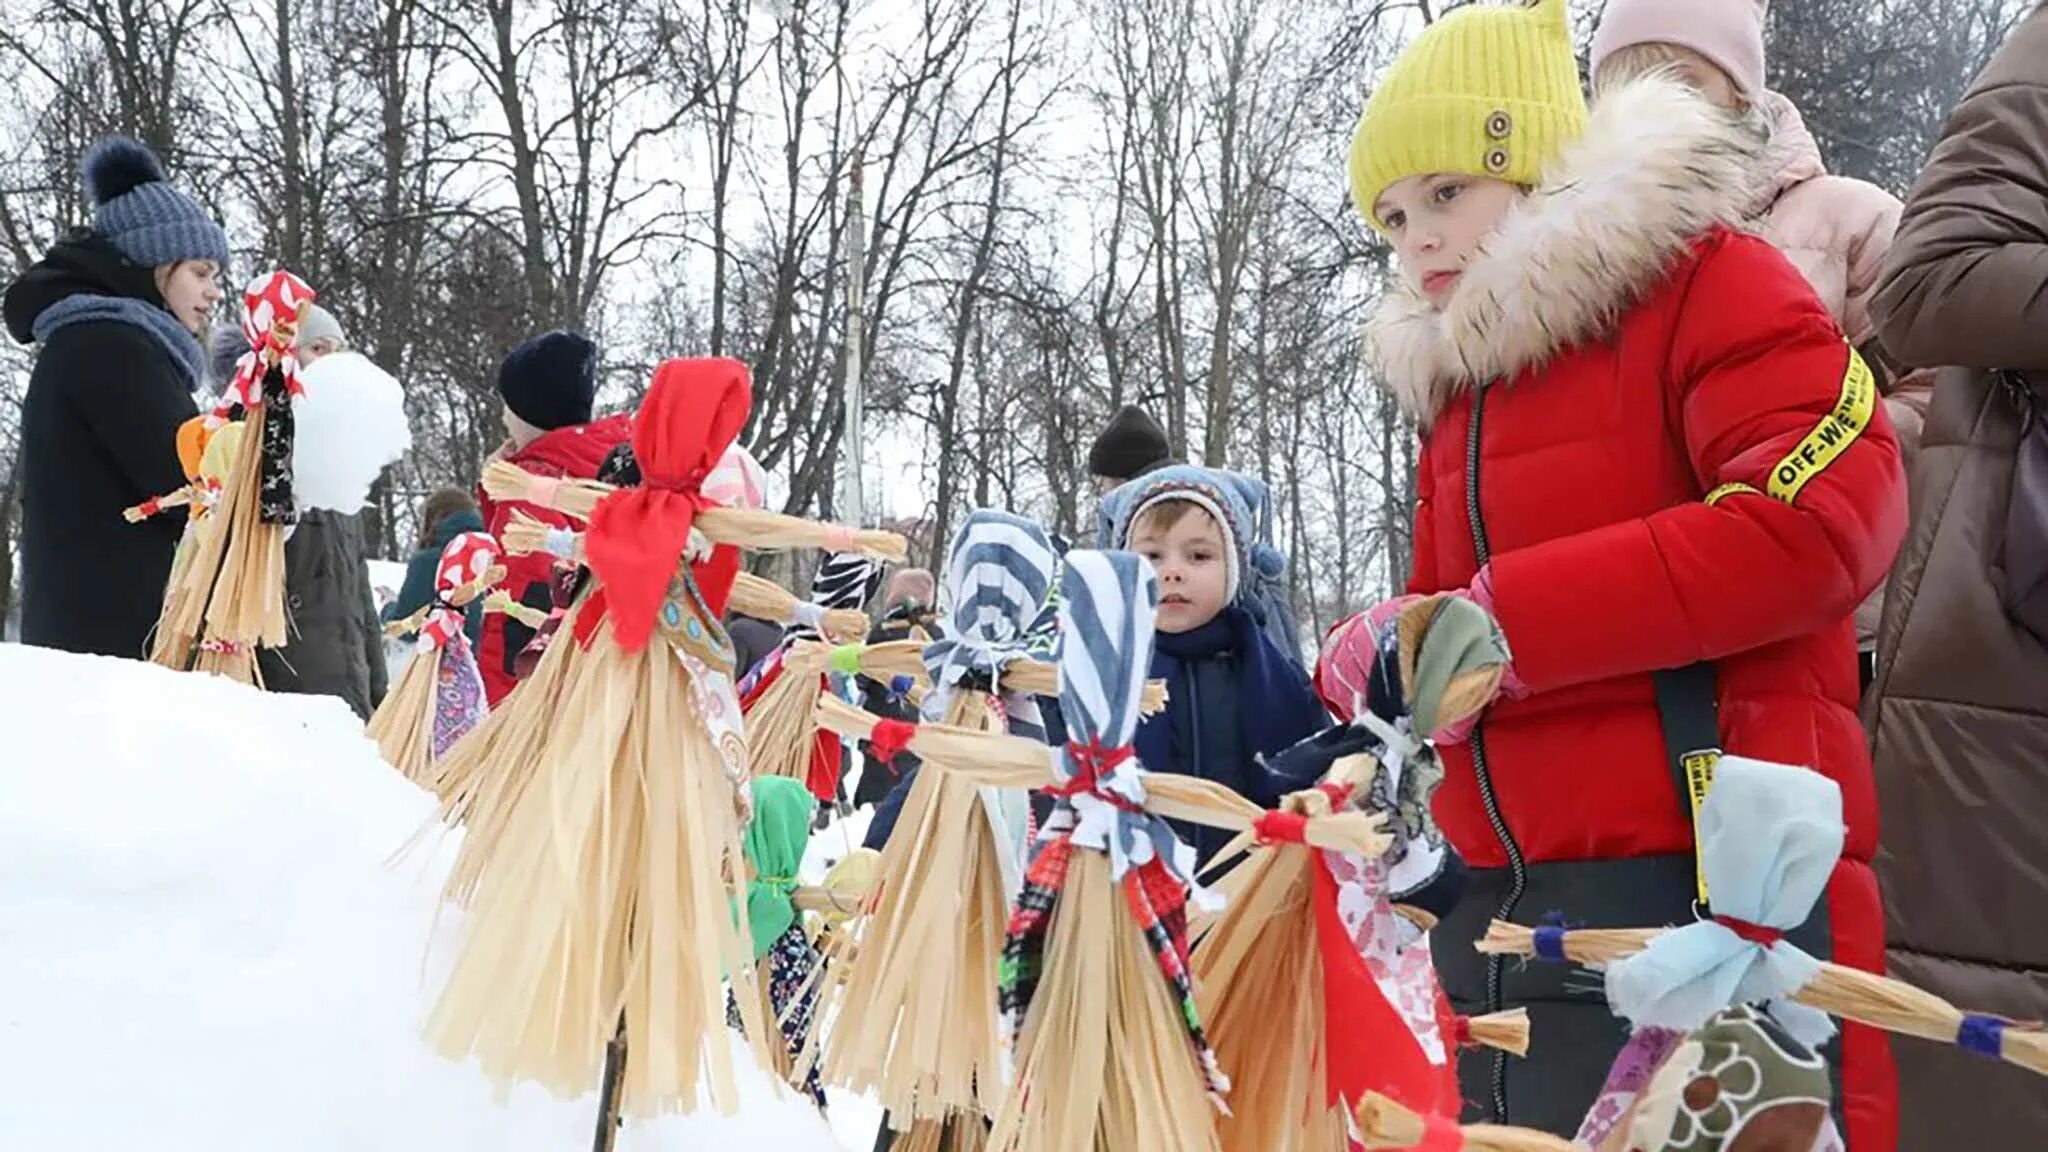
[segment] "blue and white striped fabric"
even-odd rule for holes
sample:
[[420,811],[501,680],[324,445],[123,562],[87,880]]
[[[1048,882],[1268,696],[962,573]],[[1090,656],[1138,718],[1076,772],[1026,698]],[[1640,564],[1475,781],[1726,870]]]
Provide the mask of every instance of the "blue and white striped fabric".
[[[954,690],[971,675],[984,675],[1000,695],[1001,677],[1007,665],[1031,656],[1029,630],[1045,603],[1059,558],[1048,535],[1036,522],[1006,512],[984,508],[971,514],[954,537],[943,579],[951,609],[946,635],[924,648],[924,660],[936,689],[926,702],[925,718],[941,719]],[[1036,702],[1032,697],[1001,694],[1013,734],[1044,739],[1044,726]]]
[[[1002,674],[1011,663],[1032,657],[1029,629],[1044,606],[1059,557],[1046,531],[1034,521],[1002,511],[985,509],[971,513],[955,535],[942,579],[952,615],[942,635],[924,648],[924,661],[934,686],[925,703],[922,717],[928,721],[942,720],[956,691],[972,676],[983,676],[994,690],[1011,734],[1042,742],[1047,738],[1042,715],[1035,697],[1002,691]],[[1021,887],[1030,826],[1030,800],[1025,790],[983,788],[979,794],[999,837],[999,858],[1006,897],[1014,898]]]
[[1166,819],[1143,810],[1146,772],[1132,751],[1154,647],[1159,588],[1156,574],[1144,558],[1129,552],[1076,551],[1068,554],[1061,582],[1060,706],[1070,744],[1053,752],[1054,772],[1063,785],[1093,773],[1093,787],[1065,797],[1044,830],[1044,839],[1070,834],[1074,845],[1107,852],[1116,879],[1156,858],[1189,884],[1196,904],[1208,906],[1208,895],[1195,883],[1197,860],[1193,848],[1178,839]]

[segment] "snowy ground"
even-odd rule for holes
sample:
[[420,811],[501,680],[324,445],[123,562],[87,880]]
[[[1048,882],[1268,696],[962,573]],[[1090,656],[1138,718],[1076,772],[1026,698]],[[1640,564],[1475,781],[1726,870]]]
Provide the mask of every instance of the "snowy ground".
[[[587,1147],[595,1105],[522,1089],[501,1103],[475,1068],[441,1061],[419,1043],[418,1029],[452,938],[446,917],[436,930],[436,891],[450,845],[436,841],[396,858],[429,815],[428,799],[384,765],[339,700],[265,695],[217,680],[135,663],[0,646],[0,913],[0,1148],[174,1152],[523,1152]],[[627,1127],[621,1152],[714,1149],[832,1150],[869,1148],[879,1114],[866,1100],[835,1100],[830,1127],[809,1107],[756,1078],[737,1117],[674,1118]],[[805,871],[815,875],[857,841],[866,815],[819,835]]]

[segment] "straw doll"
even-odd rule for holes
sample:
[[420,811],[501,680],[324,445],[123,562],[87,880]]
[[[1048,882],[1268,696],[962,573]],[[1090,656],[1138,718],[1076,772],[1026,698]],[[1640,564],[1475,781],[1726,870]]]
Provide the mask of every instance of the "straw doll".
[[[1479,946],[1483,952],[1602,968],[1609,1002],[1635,1029],[1578,1135],[1579,1144],[1606,1152],[1754,1152],[1840,1148],[1842,1140],[1828,1111],[1825,1071],[1814,1088],[1815,1053],[1835,1030],[1829,1016],[1939,1042],[2048,1075],[2048,1033],[1969,1013],[1898,981],[1815,959],[1799,941],[1845,842],[1841,794],[1835,782],[1804,769],[1726,756],[1718,762],[1699,817],[1700,867],[1713,913],[1681,928],[1572,930],[1554,922],[1532,928],[1496,922]],[[1709,1092],[1700,1077],[1744,1056],[1776,1072],[1760,1084],[1730,1081]],[[1823,1108],[1796,1107],[1818,1095]]]
[[[999,1108],[989,1145],[1004,1152],[1140,1148],[1219,1149],[1211,1109],[1220,1105],[1228,1084],[1210,1051],[1190,984],[1186,908],[1193,889],[1194,850],[1177,838],[1168,817],[1241,833],[1266,824],[1270,815],[1221,784],[1194,777],[1145,773],[1130,747],[1141,709],[1159,586],[1148,564],[1134,553],[1070,553],[1063,578],[1059,699],[1070,742],[1050,754],[1035,741],[932,724],[913,726],[874,718],[828,699],[819,705],[829,727],[923,757],[924,772],[1009,788],[1044,787],[1057,797],[1006,930],[1001,971],[1002,1004],[1014,1036],[1016,1077]],[[1364,853],[1383,843],[1368,816],[1351,812],[1300,818],[1301,841]]]
[[[894,1131],[962,1118],[951,1126],[957,1137],[976,1136],[1001,1087],[996,979],[1008,898],[1020,875],[1026,805],[1020,792],[988,792],[942,774],[919,774],[908,786],[893,835],[882,849],[879,889],[856,949],[852,935],[841,938],[850,958],[832,965],[840,1011],[822,1058],[827,1081],[879,1097]],[[1041,740],[1043,731],[1035,700],[1006,690],[1009,669],[1028,658],[1025,631],[1044,603],[1057,556],[1041,526],[1005,512],[978,509],[963,523],[952,543],[945,578],[955,613],[950,635],[924,650],[934,690],[925,702],[925,714],[960,728],[1001,732],[1006,718],[1012,731]]]
[[[1413,736],[1475,716],[1494,697],[1508,656],[1498,630],[1484,610],[1468,600],[1440,597],[1394,605],[1348,626],[1343,660],[1324,660],[1323,698],[1349,724],[1282,752],[1268,767],[1285,781],[1321,780],[1314,789],[1294,794],[1256,830],[1264,845],[1221,881],[1228,905],[1203,931],[1193,959],[1204,1019],[1210,1021],[1220,1064],[1232,1081],[1231,1112],[1218,1121],[1224,1147],[1337,1152],[1346,1146],[1349,1102],[1377,1090],[1425,1111],[1457,1112],[1455,1035],[1440,1017],[1443,1001],[1423,934],[1432,918],[1427,910],[1395,905],[1447,903],[1439,890],[1455,880],[1455,859],[1428,813],[1440,772],[1432,748]],[[1372,854],[1313,849],[1300,842],[1301,816],[1334,811],[1363,811],[1390,832]],[[1477,1030],[1494,1039],[1498,1021]]]
[[808,610],[798,610],[803,618],[794,623],[779,646],[741,688],[750,758],[756,773],[803,780],[821,803],[831,803],[837,796],[845,752],[836,737],[818,731],[812,718],[817,692],[834,688],[829,672],[794,672],[784,666],[794,643],[819,640],[827,612],[858,612],[878,590],[885,569],[866,557],[851,553],[827,555],[814,576]]
[[[535,640],[520,657],[531,657],[511,695],[436,763],[433,789],[441,801],[441,821],[467,828],[450,871],[444,896],[457,905],[467,905],[484,862],[490,858],[513,808],[524,792],[538,763],[537,749],[555,725],[573,644],[553,644],[562,621],[588,582],[580,533],[548,527],[536,521],[516,522],[506,530],[502,543],[510,554],[547,550],[563,561],[554,572],[555,609],[537,629]],[[759,467],[742,446],[729,447],[702,486],[705,497],[718,506],[746,510],[760,509]],[[641,475],[628,443],[613,450],[599,471],[604,488],[637,486]],[[521,610],[500,601],[501,610]]]
[[166,608],[151,655],[153,662],[176,668],[194,667],[258,685],[255,647],[281,648],[286,643],[284,537],[299,515],[292,491],[293,428],[291,399],[302,390],[296,347],[298,327],[316,293],[293,274],[280,270],[255,279],[245,293],[244,333],[250,343],[212,419],[224,424],[238,408],[247,427],[225,480],[217,513],[206,518],[195,542],[192,558],[167,594]]
[[417,634],[415,650],[399,680],[369,720],[367,732],[387,760],[411,781],[425,785],[432,779],[432,764],[487,713],[482,678],[465,632],[463,609],[502,579],[497,542],[484,532],[466,532],[453,537],[443,550],[436,572],[435,600],[408,617],[385,626],[390,635]]
[[171,632],[168,621],[173,605],[179,601],[186,574],[197,551],[203,525],[220,500],[222,485],[232,468],[244,428],[239,422],[213,426],[205,416],[195,416],[179,427],[178,451],[188,482],[184,487],[123,510],[124,519],[133,524],[181,507],[186,509],[187,519],[166,585],[165,598],[152,643],[155,662],[178,668],[190,667],[196,639]]
[[[779,1077],[806,1092],[821,1109],[826,1101],[814,1066],[797,1073],[798,1063],[809,1039],[817,998],[815,975],[822,958],[803,926],[796,901],[799,888],[796,874],[801,864],[817,802],[801,782],[779,777],[756,777],[751,781],[754,814],[743,839],[748,872],[747,893],[744,909],[756,961],[769,964],[767,978],[758,983],[763,1018],[779,1026],[784,1044],[775,1051],[773,1065]],[[728,1005],[728,1025],[744,1027],[735,991]]]
[[[671,360],[660,367],[635,422],[634,447],[643,482],[634,489],[542,479],[499,462],[483,478],[493,497],[527,500],[587,521],[582,545],[592,574],[541,666],[561,665],[551,723],[529,749],[531,774],[474,877],[469,914],[446,986],[426,1027],[431,1044],[450,1059],[473,1057],[500,1084],[528,1078],[565,1097],[597,1088],[601,1064],[629,1114],[737,1108],[736,1068],[724,1025],[725,979],[730,977],[754,1059],[772,1062],[747,924],[731,911],[745,896],[741,828],[751,806],[731,674],[732,649],[719,620],[739,561],[735,546],[813,546],[825,529],[791,517],[717,508],[702,487],[747,417],[751,395],[745,367],[734,360]],[[901,538],[865,533],[855,544],[901,555]]]

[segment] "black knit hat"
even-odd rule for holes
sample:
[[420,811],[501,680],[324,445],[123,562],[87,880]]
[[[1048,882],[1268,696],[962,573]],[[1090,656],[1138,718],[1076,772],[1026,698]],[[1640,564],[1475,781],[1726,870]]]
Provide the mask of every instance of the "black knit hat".
[[1116,480],[1129,480],[1164,466],[1171,461],[1171,451],[1165,431],[1155,420],[1138,408],[1126,405],[1117,412],[1094,442],[1089,452],[1088,463],[1091,474]]
[[555,331],[535,337],[515,348],[505,359],[498,372],[497,388],[508,409],[528,424],[545,431],[588,423],[592,417],[595,400],[598,348],[589,338],[575,332]]

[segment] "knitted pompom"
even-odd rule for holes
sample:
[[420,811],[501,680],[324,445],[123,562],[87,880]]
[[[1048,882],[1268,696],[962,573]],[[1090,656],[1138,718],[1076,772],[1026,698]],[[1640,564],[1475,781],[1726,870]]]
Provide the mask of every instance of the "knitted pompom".
[[131,138],[115,136],[104,139],[87,151],[81,166],[85,189],[94,206],[103,205],[144,184],[165,182],[168,178],[160,160],[147,146]]

